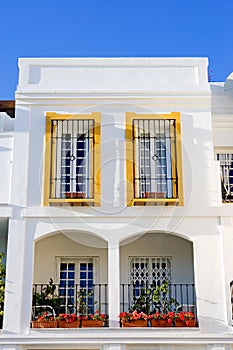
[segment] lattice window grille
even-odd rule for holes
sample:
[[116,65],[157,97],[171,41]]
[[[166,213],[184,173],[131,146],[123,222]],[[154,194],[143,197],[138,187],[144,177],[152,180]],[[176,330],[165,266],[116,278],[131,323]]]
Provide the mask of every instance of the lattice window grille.
[[171,257],[131,257],[130,260],[130,283],[143,286],[148,285],[157,285],[161,284],[165,281],[171,284],[172,268],[172,264]]

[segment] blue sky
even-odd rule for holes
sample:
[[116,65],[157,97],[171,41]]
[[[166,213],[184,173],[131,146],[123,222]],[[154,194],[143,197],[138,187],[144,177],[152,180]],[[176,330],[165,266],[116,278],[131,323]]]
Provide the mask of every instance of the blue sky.
[[225,81],[226,77],[233,71],[233,0],[116,0],[41,0],[37,1],[27,0],[1,0],[1,9],[0,40],[1,44],[0,57],[0,100],[14,99],[14,94],[17,85],[18,73],[17,61],[19,57],[152,57],[208,57],[212,81]]

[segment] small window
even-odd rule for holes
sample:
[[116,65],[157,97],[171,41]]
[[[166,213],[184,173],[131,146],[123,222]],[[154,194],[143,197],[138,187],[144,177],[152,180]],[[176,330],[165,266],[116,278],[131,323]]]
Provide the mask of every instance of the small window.
[[222,192],[222,198],[223,202],[233,202],[233,153],[217,153],[217,160],[219,161],[220,165],[221,186]]
[[182,205],[182,183],[181,160],[180,133],[180,113],[172,113],[168,115],[142,115],[131,113],[127,113],[126,119],[127,127],[126,135],[127,145],[127,183],[128,205],[141,205],[150,204],[154,205],[163,202]]
[[45,206],[49,203],[53,205],[67,204],[74,205],[99,205],[100,185],[100,160],[98,147],[100,143],[99,113],[93,113],[90,115],[61,115],[54,113],[47,113],[46,144],[45,182]]

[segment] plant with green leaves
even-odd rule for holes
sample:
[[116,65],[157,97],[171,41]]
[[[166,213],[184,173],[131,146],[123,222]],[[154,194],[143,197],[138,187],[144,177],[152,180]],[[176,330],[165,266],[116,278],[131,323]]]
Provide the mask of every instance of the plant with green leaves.
[[152,303],[159,309],[160,313],[166,314],[167,313],[175,310],[175,309],[179,304],[176,300],[176,299],[171,296],[169,292],[169,285],[167,281],[164,281],[161,285],[157,285],[152,291]]
[[167,313],[174,310],[179,304],[175,298],[171,297],[169,290],[169,285],[167,281],[165,281],[160,285],[158,285],[147,287],[142,288],[139,296],[134,298],[134,303],[130,309],[130,311],[145,312],[143,313],[149,314],[157,310],[161,313]]
[[91,304],[95,304],[98,302],[93,302],[94,294],[94,289],[88,290],[84,288],[81,288],[78,292],[77,297],[78,295],[78,311],[79,315],[87,315],[93,312],[94,311],[89,309],[91,308],[92,310],[93,305]]
[[56,286],[54,283],[52,277],[51,279],[50,277],[49,282],[43,289],[41,293],[37,292],[33,295],[33,306],[42,306],[47,305],[45,306],[50,306],[54,309],[56,314],[58,314],[60,309],[61,301],[56,290]]

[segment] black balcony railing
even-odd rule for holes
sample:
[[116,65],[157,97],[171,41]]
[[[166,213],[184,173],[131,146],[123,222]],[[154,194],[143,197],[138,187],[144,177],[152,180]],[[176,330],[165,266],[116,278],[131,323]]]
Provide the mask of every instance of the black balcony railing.
[[[62,313],[82,315],[93,314],[97,311],[108,316],[108,284],[95,284],[83,286],[77,284],[70,286],[64,286],[53,284],[33,284],[32,320],[34,320],[46,311],[48,315],[57,316]],[[171,311],[177,312],[184,311],[193,312],[197,321],[195,284],[172,284],[150,285],[134,284],[120,284],[120,311],[131,311],[135,310],[144,312],[150,314],[155,312],[164,313]],[[105,326],[109,325],[107,320]]]
[[67,285],[45,284],[33,284],[32,307],[32,318],[37,319],[39,315],[46,311],[50,316],[57,316],[62,313],[71,314],[84,315],[93,314],[97,311],[102,314],[108,315],[108,288],[107,284],[98,284],[84,285],[76,284],[71,286]]
[[121,284],[120,294],[121,306],[120,304],[121,311],[127,311],[137,310],[142,311],[148,314],[149,313],[159,312],[160,313],[166,313],[171,311],[178,312],[182,311],[193,312],[196,318],[196,303],[195,284],[169,284],[157,286],[153,284],[151,285],[140,284],[136,283],[134,284],[130,284]]

